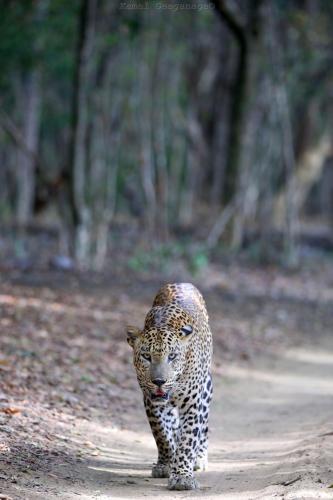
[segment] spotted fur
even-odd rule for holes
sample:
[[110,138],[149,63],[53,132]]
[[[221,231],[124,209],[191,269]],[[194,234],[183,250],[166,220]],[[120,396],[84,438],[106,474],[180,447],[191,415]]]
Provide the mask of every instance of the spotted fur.
[[193,470],[207,468],[208,424],[209,406],[212,394],[212,384],[210,371],[212,352],[212,339],[205,303],[201,294],[192,284],[183,283],[165,285],[160,289],[146,318],[143,330],[128,327],[128,341],[134,352],[134,363],[139,384],[143,392],[145,409],[158,449],[158,460],[152,471],[153,477],[169,477],[168,488],[174,490],[186,490],[198,487]]

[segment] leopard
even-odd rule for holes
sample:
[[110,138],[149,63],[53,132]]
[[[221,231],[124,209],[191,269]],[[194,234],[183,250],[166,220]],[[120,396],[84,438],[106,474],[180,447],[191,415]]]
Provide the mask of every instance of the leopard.
[[206,470],[208,466],[208,418],[213,389],[211,372],[212,352],[212,335],[205,301],[197,288],[192,283],[174,283],[164,285],[158,292],[146,316],[143,328],[127,326],[127,340],[133,351],[133,362],[138,382],[143,394],[143,402],[150,427],[157,446],[158,454],[157,463],[153,464],[152,473],[153,478],[168,478],[168,490],[192,490],[200,487],[193,472]]

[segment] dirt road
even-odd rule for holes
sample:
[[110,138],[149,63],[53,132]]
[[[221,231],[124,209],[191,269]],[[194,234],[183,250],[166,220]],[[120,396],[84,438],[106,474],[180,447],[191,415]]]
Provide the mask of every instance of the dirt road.
[[82,443],[82,436],[90,436],[91,456],[69,469],[67,464],[58,464],[47,477],[39,477],[39,483],[47,482],[47,493],[19,492],[15,487],[7,492],[15,498],[35,499],[40,498],[87,499],[132,498],[221,498],[225,500],[245,500],[282,498],[291,500],[302,499],[333,499],[333,490],[329,488],[333,481],[333,344],[328,341],[320,347],[308,346],[291,350],[275,358],[265,356],[250,366],[228,364],[221,368],[221,372],[215,374],[215,391],[211,419],[210,467],[208,472],[200,474],[201,491],[169,493],[166,489],[166,480],[150,478],[150,466],[156,455],[155,446],[142,411],[138,409],[132,419],[132,430],[120,430],[90,422],[79,421],[71,431],[66,430],[70,441]]
[[[18,318],[20,326],[30,314],[32,325],[42,324],[43,330],[32,329],[31,342],[27,337],[18,376],[27,377],[27,389],[5,405],[20,405],[20,414],[0,417],[6,420],[0,428],[0,494],[15,500],[92,499],[129,498],[220,498],[224,500],[315,499],[333,499],[333,338],[331,330],[331,295],[326,294],[320,304],[303,299],[287,297],[270,299],[265,292],[258,303],[258,297],[245,297],[243,302],[233,298],[228,305],[228,294],[221,298],[216,290],[206,292],[215,335],[214,396],[211,415],[210,452],[209,471],[197,475],[202,489],[192,492],[169,492],[166,487],[167,480],[150,478],[151,465],[156,458],[156,449],[146,421],[140,395],[121,327],[112,342],[125,352],[102,357],[111,339],[103,334],[104,311],[100,298],[91,303],[97,321],[93,323],[85,306],[88,299],[81,297],[61,301],[48,290],[42,301],[30,297],[34,290],[8,290],[2,300],[5,305],[2,321],[16,334],[11,324],[12,309],[25,308]],[[223,358],[224,343],[229,346],[235,332],[243,329],[254,337],[261,326],[276,343],[272,327],[288,333],[288,339],[297,329],[302,335],[289,347],[265,349],[251,356]],[[99,375],[99,383],[110,371],[115,386],[106,400],[111,381],[101,386],[89,379],[96,371],[99,358],[105,364],[109,358],[113,363],[122,356],[121,364],[108,366]],[[151,290],[133,310],[134,320],[142,318]],[[128,301],[116,304],[117,322],[128,315]],[[59,364],[61,386],[57,386],[47,371],[50,365],[56,377]],[[50,338],[53,343],[43,345],[53,324],[60,328]],[[10,352],[12,337],[3,337],[4,349]],[[108,326],[116,313],[107,312],[105,331],[108,336]],[[222,344],[219,332],[220,316],[226,330]],[[71,393],[61,394],[66,384],[76,390]],[[61,331],[73,331],[72,337],[61,337]],[[91,365],[93,370],[88,373],[79,371],[84,368]],[[34,357],[26,358],[32,347],[35,351]],[[62,359],[68,359],[68,364],[61,366]],[[118,407],[122,415],[117,424]],[[111,311],[108,300],[105,311]],[[20,299],[25,293],[30,299]],[[11,370],[8,385],[14,375]]]
[[[291,500],[306,499],[333,498],[333,491],[329,487],[333,480],[333,343],[330,350],[311,347],[295,349],[276,359],[266,357],[253,366],[246,368],[235,365],[225,366],[215,378],[215,394],[211,422],[210,468],[208,472],[200,474],[201,490],[197,492],[173,493],[166,490],[166,480],[149,478],[150,465],[155,456],[155,447],[141,412],[137,414],[133,432],[86,428],[89,434],[94,433],[96,441],[102,443],[100,456],[88,463],[81,471],[86,480],[86,492],[80,491],[84,498],[185,498],[193,496],[200,498],[221,498],[225,500],[245,500],[282,498]],[[62,498],[75,498],[69,493]]]

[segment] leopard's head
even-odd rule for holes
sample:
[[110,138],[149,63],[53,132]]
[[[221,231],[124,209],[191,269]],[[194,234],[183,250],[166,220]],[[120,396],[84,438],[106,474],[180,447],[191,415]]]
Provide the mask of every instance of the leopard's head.
[[134,366],[136,370],[138,381],[145,395],[154,401],[162,403],[168,401],[172,393],[176,388],[180,378],[186,366],[186,354],[190,339],[194,332],[193,319],[183,309],[173,304],[153,307],[147,315],[143,330],[133,327],[127,327],[127,339],[133,350]]

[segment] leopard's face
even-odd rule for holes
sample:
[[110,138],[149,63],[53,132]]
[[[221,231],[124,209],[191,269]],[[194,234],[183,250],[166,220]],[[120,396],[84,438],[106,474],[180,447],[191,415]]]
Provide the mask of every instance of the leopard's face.
[[193,334],[193,327],[191,323],[191,318],[180,308],[175,308],[171,311],[159,311],[163,308],[156,307],[151,310],[146,319],[145,328],[141,331],[137,329],[128,329],[128,340],[134,351],[134,366],[136,370],[138,381],[145,395],[156,402],[163,403],[167,401],[175,390],[186,365],[186,356],[188,341],[189,337]]

